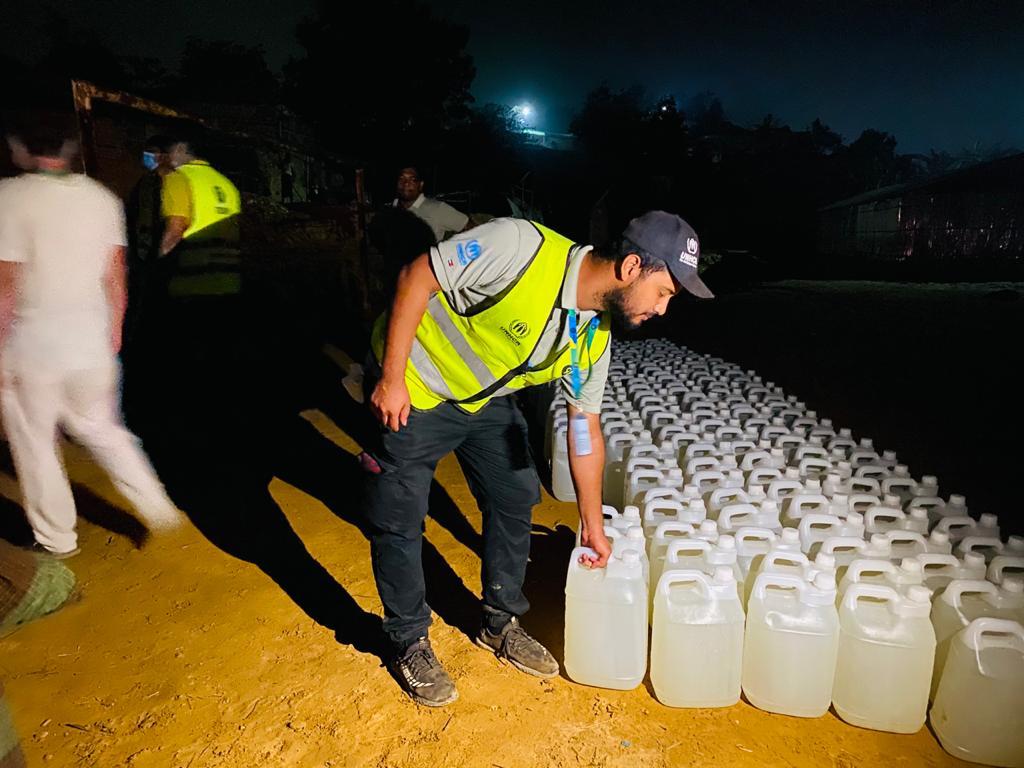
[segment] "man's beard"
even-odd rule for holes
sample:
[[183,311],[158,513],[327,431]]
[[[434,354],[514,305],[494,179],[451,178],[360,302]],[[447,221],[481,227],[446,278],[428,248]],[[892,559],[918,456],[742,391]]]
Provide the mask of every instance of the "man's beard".
[[615,288],[606,292],[602,297],[604,310],[609,315],[613,331],[633,331],[640,327],[641,323],[631,319],[627,307],[627,288]]

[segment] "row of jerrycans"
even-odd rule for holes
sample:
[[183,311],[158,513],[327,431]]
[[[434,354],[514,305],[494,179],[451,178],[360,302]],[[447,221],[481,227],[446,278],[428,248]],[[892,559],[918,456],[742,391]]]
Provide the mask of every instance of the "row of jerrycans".
[[[929,621],[929,591],[920,585],[903,595],[891,587],[868,584],[851,585],[837,611],[835,574],[825,571],[815,572],[812,582],[795,573],[764,571],[755,578],[745,612],[734,569],[720,565],[711,573],[695,569],[664,571],[656,586],[650,656],[652,685],[659,700],[670,706],[693,707],[730,706],[739,700],[741,688],[752,704],[768,711],[803,717],[823,716],[833,701],[843,718],[865,727],[911,733],[923,726],[936,637]],[[577,561],[587,550],[580,548],[573,552],[566,585],[565,661],[567,673],[579,683],[628,690],[642,683],[647,667],[647,590],[640,554],[629,549],[613,556],[605,572],[586,569]],[[890,688],[900,692],[896,698],[888,694]]]

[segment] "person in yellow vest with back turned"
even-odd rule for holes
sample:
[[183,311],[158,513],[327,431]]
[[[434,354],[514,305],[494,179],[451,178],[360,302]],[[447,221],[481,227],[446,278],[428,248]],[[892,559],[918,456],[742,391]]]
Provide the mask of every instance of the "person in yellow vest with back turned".
[[172,299],[235,296],[241,292],[241,257],[239,247],[239,215],[241,211],[240,194],[233,183],[204,160],[198,158],[190,141],[178,140],[171,143],[168,152],[173,172],[164,177],[161,196],[161,206],[165,227],[160,249],[160,257],[172,259],[166,270],[168,274],[168,293]]
[[483,515],[482,577],[483,621],[475,642],[528,674],[548,679],[559,673],[557,660],[518,624],[529,605],[522,590],[529,553],[532,508],[539,500],[539,484],[530,457],[524,419],[510,395],[525,387],[560,381],[568,402],[570,467],[577,493],[583,544],[593,549],[584,564],[603,568],[612,550],[603,530],[601,503],[604,451],[599,412],[609,365],[612,321],[630,328],[666,311],[669,300],[682,288],[704,299],[713,296],[698,276],[699,241],[693,229],[678,216],[655,210],[631,221],[619,242],[609,248],[582,247],[540,224],[520,219],[498,219],[438,244],[402,269],[390,313],[377,321],[372,340],[373,355],[366,379],[371,409],[383,426],[379,441],[360,459],[366,474],[364,509],[368,524],[374,575],[384,608],[384,629],[393,648],[389,667],[402,688],[419,704],[439,707],[457,699],[455,685],[434,654],[426,634],[431,621],[422,564],[422,540],[431,481],[437,461],[454,450]]

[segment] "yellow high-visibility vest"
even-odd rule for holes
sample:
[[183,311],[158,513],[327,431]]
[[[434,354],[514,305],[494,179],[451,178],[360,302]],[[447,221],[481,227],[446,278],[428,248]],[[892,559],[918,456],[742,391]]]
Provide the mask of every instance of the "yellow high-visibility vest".
[[204,162],[191,162],[178,167],[175,172],[180,173],[188,182],[191,201],[191,219],[178,248],[176,270],[168,286],[169,295],[176,297],[230,295],[239,293],[241,289],[241,261],[238,249],[239,231],[237,218],[241,211],[241,199],[239,191],[229,179]]
[[[558,380],[568,371],[571,361],[569,344],[556,351],[537,367],[531,367],[529,361],[560,298],[572,242],[542,225],[531,222],[540,234],[543,241],[525,271],[492,302],[463,314],[454,309],[441,291],[433,295],[416,332],[405,376],[413,407],[426,411],[443,402],[451,402],[470,412],[478,411],[493,397],[509,394],[519,389]],[[589,368],[607,349],[610,337],[608,317],[602,317],[600,325],[588,340],[585,326],[580,329],[580,369],[585,379]],[[373,331],[372,346],[378,361],[383,359],[387,320],[386,314],[378,318]]]

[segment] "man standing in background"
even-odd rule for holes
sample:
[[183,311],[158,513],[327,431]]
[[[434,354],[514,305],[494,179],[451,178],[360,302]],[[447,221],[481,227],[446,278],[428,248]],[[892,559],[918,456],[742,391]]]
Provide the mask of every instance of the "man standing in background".
[[119,354],[126,302],[125,223],[122,202],[100,183],[71,171],[71,161],[78,151],[72,123],[52,126],[32,125],[7,137],[17,164],[30,172],[0,183],[0,402],[5,427],[22,492],[25,512],[34,533],[37,548],[61,558],[78,553],[75,504],[60,455],[59,430],[63,430],[87,448],[152,529],[176,526],[182,517],[169,498],[135,437],[124,427],[118,408]]
[[396,187],[396,198],[393,202],[394,207],[408,210],[426,223],[433,230],[435,242],[439,242],[449,235],[467,230],[469,223],[469,217],[444,202],[427,197],[423,193],[424,183],[416,167],[404,167],[399,174]]

